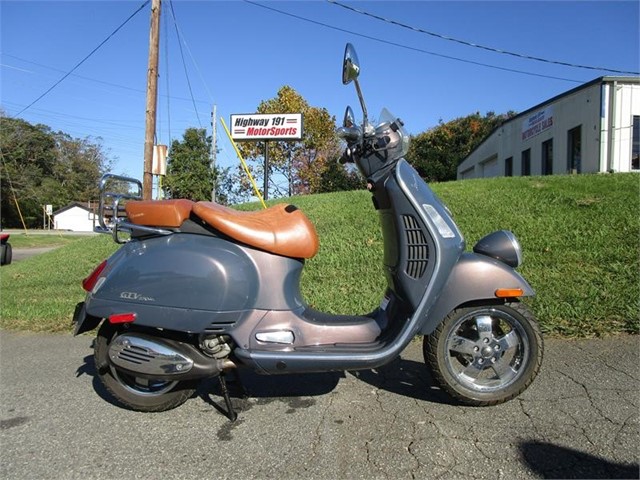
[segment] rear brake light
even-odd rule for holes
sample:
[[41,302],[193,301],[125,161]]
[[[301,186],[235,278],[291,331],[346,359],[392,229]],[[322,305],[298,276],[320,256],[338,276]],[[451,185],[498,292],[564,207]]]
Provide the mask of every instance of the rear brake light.
[[88,292],[92,291],[100,275],[105,268],[107,264],[107,260],[105,260],[97,266],[91,274],[82,281],[82,288]]
[[115,314],[108,317],[109,322],[112,324],[130,323],[134,322],[137,317],[136,313],[122,313],[120,314]]

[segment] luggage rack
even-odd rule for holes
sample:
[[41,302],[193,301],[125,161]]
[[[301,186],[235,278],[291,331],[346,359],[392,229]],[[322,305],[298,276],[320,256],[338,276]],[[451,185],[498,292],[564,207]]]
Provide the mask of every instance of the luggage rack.
[[94,227],[94,232],[111,234],[116,243],[123,244],[130,240],[119,237],[119,232],[125,232],[131,235],[134,231],[153,235],[170,235],[171,231],[155,227],[149,227],[130,223],[125,210],[126,202],[130,200],[137,201],[142,200],[142,184],[138,179],[106,173],[102,177],[99,184],[100,196],[99,200],[98,219],[99,226]]

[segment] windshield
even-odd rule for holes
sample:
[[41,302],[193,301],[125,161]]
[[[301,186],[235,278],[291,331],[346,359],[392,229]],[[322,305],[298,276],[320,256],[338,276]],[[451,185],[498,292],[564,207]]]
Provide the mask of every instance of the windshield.
[[375,130],[375,134],[377,138],[389,137],[389,141],[384,149],[388,152],[389,160],[396,160],[405,156],[409,148],[409,134],[404,128],[403,122],[395,116],[387,109],[383,108],[380,114],[379,119],[380,123]]

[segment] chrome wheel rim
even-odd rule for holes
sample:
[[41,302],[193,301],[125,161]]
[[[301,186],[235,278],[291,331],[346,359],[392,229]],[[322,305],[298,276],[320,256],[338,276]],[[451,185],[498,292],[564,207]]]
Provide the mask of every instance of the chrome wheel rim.
[[155,379],[149,379],[138,377],[124,373],[111,366],[111,372],[114,378],[128,391],[137,395],[152,397],[153,396],[159,396],[168,392],[176,386],[179,381],[167,381]]
[[478,393],[493,393],[506,389],[520,378],[530,356],[529,337],[521,322],[515,317],[506,311],[490,308],[473,311],[459,319],[450,330],[445,341],[445,362],[447,370],[461,386]]

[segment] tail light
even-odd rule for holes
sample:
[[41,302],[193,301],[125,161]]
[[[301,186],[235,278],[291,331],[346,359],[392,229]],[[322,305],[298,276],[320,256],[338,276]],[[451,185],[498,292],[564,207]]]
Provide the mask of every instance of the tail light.
[[124,313],[109,315],[108,319],[111,324],[131,323],[135,321],[137,317],[136,313],[128,312],[129,313]]
[[82,288],[88,292],[92,291],[100,275],[105,268],[107,264],[107,260],[105,260],[97,266],[91,274],[82,281]]

